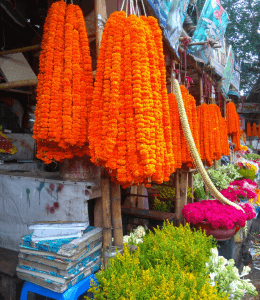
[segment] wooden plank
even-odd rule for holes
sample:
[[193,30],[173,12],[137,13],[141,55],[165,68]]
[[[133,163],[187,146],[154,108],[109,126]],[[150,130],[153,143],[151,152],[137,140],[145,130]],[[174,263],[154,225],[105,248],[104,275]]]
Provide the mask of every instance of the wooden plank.
[[28,80],[22,80],[6,83],[4,83],[0,84],[0,90],[6,90],[18,87],[35,86],[38,84],[38,80],[36,79],[32,79]]
[[181,214],[180,205],[180,191],[179,174],[179,170],[177,169],[175,173],[175,198],[175,205],[176,221],[176,225],[179,226]]
[[122,214],[129,215],[137,217],[146,219],[165,220],[173,220],[174,217],[175,219],[175,214],[173,213],[162,212],[150,210],[143,209],[137,208],[131,208],[122,206]]
[[37,45],[36,45],[20,48],[10,50],[2,51],[0,52],[0,56],[4,56],[5,55],[17,53],[22,52],[26,52],[40,49],[41,47],[41,45],[39,44]]
[[19,252],[4,248],[0,248],[0,273],[2,273],[11,277],[14,277],[16,273],[16,268],[18,261],[18,256]]

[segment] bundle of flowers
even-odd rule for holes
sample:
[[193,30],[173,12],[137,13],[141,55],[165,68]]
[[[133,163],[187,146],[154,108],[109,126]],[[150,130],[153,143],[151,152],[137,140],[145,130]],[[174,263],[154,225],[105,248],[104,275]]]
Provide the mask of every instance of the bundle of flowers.
[[222,204],[219,200],[202,200],[202,201],[185,205],[182,212],[187,222],[194,224],[201,223],[207,224],[211,224],[213,228],[224,228],[231,229],[237,225],[244,228],[246,220],[250,220],[256,216],[255,212],[254,212],[252,207],[247,203],[240,206],[244,209],[245,213],[241,210],[238,210],[232,206]]
[[211,254],[209,262],[206,263],[206,267],[209,274],[210,280],[212,286],[217,286],[217,290],[228,293],[230,299],[239,300],[246,294],[256,297],[258,294],[254,285],[250,281],[249,279],[243,279],[244,276],[248,275],[251,269],[248,267],[244,266],[241,275],[239,275],[239,271],[234,265],[234,260],[230,259],[228,262],[223,256],[219,256],[217,248],[211,248]]
[[255,171],[255,175],[258,174],[259,170],[259,166],[258,163],[253,162],[252,160],[248,160],[242,157],[238,157],[235,165],[241,169],[255,170],[253,171]]
[[143,237],[145,236],[146,232],[144,227],[143,226],[139,226],[132,232],[130,232],[130,235],[125,235],[123,238],[123,243],[125,243],[131,245],[136,245],[143,242]]
[[39,69],[37,93],[37,100],[33,138],[37,140],[37,157],[46,163],[50,163],[54,160],[59,161],[75,156],[82,156],[87,153],[88,149],[87,144],[88,118],[93,89],[92,64],[87,33],[83,14],[79,6],[70,4],[68,5],[62,0],[52,4],[49,10],[44,26],[44,30],[42,42],[42,49],[39,61]]
[[120,184],[125,188],[134,184],[139,185],[143,183],[147,186],[153,181],[160,183],[167,181],[175,169],[175,165],[172,147],[172,136],[168,96],[166,86],[166,73],[163,50],[162,33],[156,18],[131,15],[127,17],[124,11],[111,13],[104,29],[97,64],[97,70],[91,107],[89,126],[89,144],[92,163],[106,167],[113,181]]
[[257,194],[253,191],[245,187],[237,185],[232,184],[232,185],[227,188],[228,189],[223,189],[221,192],[221,194],[231,201],[234,202],[239,202],[244,200],[255,199],[256,195]]
[[253,123],[252,130],[252,135],[253,137],[257,136],[257,130],[256,123]]
[[236,146],[235,150],[237,151],[241,149],[240,140],[240,123],[239,116],[236,110],[236,108],[233,102],[231,102],[226,105],[226,113],[227,129],[229,136],[230,134],[232,138],[232,142],[236,144]]
[[252,134],[251,129],[251,125],[248,121],[247,126],[247,137],[251,137]]

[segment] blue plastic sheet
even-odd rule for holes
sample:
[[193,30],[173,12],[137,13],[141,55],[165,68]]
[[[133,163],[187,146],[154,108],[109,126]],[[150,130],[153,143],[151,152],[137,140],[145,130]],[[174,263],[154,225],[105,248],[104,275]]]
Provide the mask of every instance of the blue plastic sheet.
[[[227,13],[221,5],[220,0],[206,0],[199,20],[195,31],[192,37],[192,43],[198,42],[202,42],[210,40],[213,40],[221,44],[229,19]],[[205,63],[209,63],[210,58],[212,54],[212,48],[207,44],[203,45],[197,45],[189,47],[188,53],[192,54],[196,59],[196,57],[201,60]]]

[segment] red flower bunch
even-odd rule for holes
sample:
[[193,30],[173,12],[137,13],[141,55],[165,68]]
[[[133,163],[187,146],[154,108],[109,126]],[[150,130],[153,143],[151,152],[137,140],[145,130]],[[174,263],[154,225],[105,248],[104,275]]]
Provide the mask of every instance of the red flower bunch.
[[233,185],[235,186],[230,186],[226,189],[223,189],[221,192],[222,195],[228,199],[233,202],[240,202],[240,200],[251,199],[256,197],[256,193],[242,186],[237,186]]
[[249,204],[239,205],[244,209],[245,213],[243,211],[239,210],[232,206],[222,204],[219,200],[202,200],[202,201],[185,205],[182,212],[187,222],[195,224],[200,223],[211,224],[213,228],[218,228],[220,227],[230,229],[237,225],[244,228],[246,220],[250,220],[256,216],[252,208]]

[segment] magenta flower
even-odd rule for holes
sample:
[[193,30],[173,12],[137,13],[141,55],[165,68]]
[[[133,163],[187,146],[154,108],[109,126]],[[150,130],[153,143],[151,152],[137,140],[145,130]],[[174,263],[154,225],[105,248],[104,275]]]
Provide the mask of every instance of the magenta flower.
[[54,191],[55,187],[55,185],[51,183],[49,186],[50,190],[53,191]]
[[237,223],[241,227],[245,227],[245,222],[255,217],[256,215],[252,207],[248,204],[241,205],[246,213],[244,213],[232,206],[227,205],[223,205],[219,200],[204,200],[202,201],[188,204],[184,206],[182,212],[187,222],[195,224],[200,223],[211,224],[213,228],[217,228],[221,227],[223,228],[232,229]]
[[54,214],[55,211],[55,207],[50,207],[50,213],[53,214]]
[[54,201],[53,206],[55,209],[59,209],[59,202],[55,202]]

